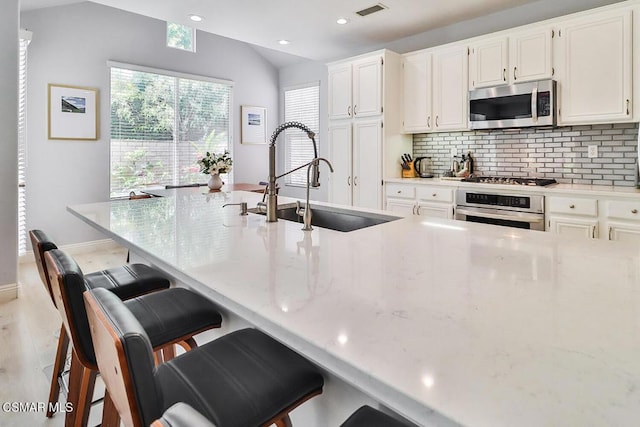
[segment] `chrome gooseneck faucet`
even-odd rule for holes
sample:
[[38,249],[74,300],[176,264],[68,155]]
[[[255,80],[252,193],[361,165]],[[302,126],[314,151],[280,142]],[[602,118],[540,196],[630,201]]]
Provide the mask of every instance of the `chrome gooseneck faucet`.
[[277,222],[277,203],[276,180],[281,177],[301,168],[301,167],[295,169],[276,177],[276,154],[275,143],[280,133],[289,128],[297,128],[307,133],[307,135],[312,142],[314,148],[314,161],[311,162],[312,171],[311,176],[311,186],[315,187],[319,187],[319,162],[315,160],[318,158],[317,147],[315,140],[315,133],[304,124],[297,122],[286,122],[276,128],[270,138],[269,153],[269,174],[266,203],[266,218],[267,222]]

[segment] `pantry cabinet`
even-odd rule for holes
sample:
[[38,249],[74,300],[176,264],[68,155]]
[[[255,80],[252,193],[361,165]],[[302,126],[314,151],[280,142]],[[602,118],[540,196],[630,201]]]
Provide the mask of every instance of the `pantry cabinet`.
[[479,40],[470,46],[469,61],[469,85],[470,89],[503,85],[536,80],[552,78],[554,71],[552,64],[552,39],[555,34],[555,30],[547,26],[520,31],[516,31],[500,37]]
[[328,81],[329,125],[328,134],[329,158],[334,167],[334,173],[329,175],[329,202],[367,208],[381,209],[383,204],[383,178],[399,177],[401,172],[399,159],[402,153],[411,153],[411,136],[401,134],[401,56],[393,52],[383,50],[328,65]]
[[404,97],[403,122],[403,130],[410,133],[461,130],[468,130],[468,90],[467,79],[468,73],[467,50],[466,46],[458,45],[445,48],[431,49],[403,56],[403,93]]
[[563,63],[559,68],[559,79],[560,94],[558,110],[558,122],[563,125],[585,123],[607,123],[630,120],[632,116],[632,12],[628,9],[593,14],[561,23],[558,32],[560,44],[560,59]]

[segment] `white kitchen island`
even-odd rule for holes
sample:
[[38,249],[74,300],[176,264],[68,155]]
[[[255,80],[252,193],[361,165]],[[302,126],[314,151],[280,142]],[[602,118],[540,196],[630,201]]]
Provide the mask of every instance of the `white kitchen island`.
[[170,274],[301,353],[339,377],[421,425],[508,426],[636,426],[640,419],[640,246],[621,242],[570,240],[554,234],[414,216],[347,233],[317,228],[305,234],[299,224],[283,220],[268,224],[261,215],[239,216],[238,206],[222,208],[222,204],[246,201],[253,207],[262,196],[244,192],[203,194],[177,190],[174,197],[71,206],[69,211]]

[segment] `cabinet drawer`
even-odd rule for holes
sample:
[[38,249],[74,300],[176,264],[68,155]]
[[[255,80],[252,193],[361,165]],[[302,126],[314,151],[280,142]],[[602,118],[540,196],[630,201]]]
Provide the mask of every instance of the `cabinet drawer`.
[[450,188],[440,187],[424,186],[420,186],[416,188],[417,198],[424,201],[433,201],[453,203],[453,190]]
[[387,184],[385,193],[387,197],[415,199],[415,188],[414,186],[398,184]]
[[607,217],[612,218],[627,219],[632,220],[636,220],[640,221],[640,202],[636,201],[606,201],[606,213]]
[[552,197],[547,197],[547,213],[556,213],[580,215],[591,216],[597,216],[597,200],[595,199],[564,197]]

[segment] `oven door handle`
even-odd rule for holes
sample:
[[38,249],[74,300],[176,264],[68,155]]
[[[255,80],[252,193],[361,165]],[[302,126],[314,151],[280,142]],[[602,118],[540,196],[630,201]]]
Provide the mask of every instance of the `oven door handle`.
[[544,222],[544,215],[532,215],[520,212],[509,214],[501,214],[498,210],[490,209],[480,209],[466,208],[458,206],[456,209],[456,214],[462,215],[480,217],[494,219],[516,221],[530,223],[539,223]]

